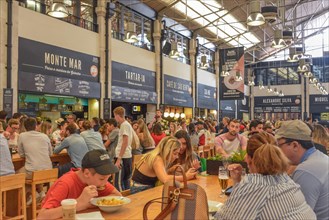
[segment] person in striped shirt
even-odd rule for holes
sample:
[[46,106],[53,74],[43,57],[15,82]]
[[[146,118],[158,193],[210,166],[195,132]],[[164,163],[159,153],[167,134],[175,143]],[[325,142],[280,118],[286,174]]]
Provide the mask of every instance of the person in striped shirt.
[[264,132],[251,135],[247,145],[247,153],[246,160],[250,173],[241,180],[242,167],[238,164],[232,164],[228,166],[232,178],[235,185],[234,186],[232,193],[224,205],[214,216],[218,219],[232,219],[236,220],[255,219],[276,219],[307,220],[316,219],[316,215],[306,202],[305,198],[298,185],[286,174],[289,164],[287,157],[283,153],[275,144],[276,142],[273,136]]

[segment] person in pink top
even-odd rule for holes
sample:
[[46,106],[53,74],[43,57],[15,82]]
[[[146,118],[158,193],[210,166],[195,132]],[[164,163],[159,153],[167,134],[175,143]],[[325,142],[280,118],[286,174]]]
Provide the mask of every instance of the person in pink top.
[[220,135],[215,138],[216,153],[223,155],[224,157],[228,157],[234,153],[235,151],[242,150],[246,150],[247,142],[247,138],[239,134],[240,126],[240,122],[236,119],[232,119],[229,123],[227,127],[228,128],[228,132]]
[[98,149],[96,150],[92,150],[86,153],[82,161],[82,169],[71,169],[71,171],[67,173],[57,180],[51,187],[42,203],[42,207],[38,216],[38,219],[57,219],[62,217],[62,212],[61,201],[65,199],[77,199],[76,211],[81,211],[92,207],[90,201],[92,198],[112,195],[121,196],[121,193],[112,185],[107,181],[112,174],[118,172],[118,168],[112,163],[106,150]]

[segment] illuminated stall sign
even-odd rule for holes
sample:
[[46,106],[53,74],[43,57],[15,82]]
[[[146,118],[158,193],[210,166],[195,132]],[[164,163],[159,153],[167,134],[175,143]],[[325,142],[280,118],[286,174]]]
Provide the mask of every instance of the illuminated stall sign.
[[[220,100],[240,100],[244,98],[244,50],[243,46],[238,48],[234,48],[222,49],[220,51],[220,61],[221,65],[219,67],[221,73],[225,64],[227,70],[231,75],[224,77],[220,77]],[[243,80],[237,81],[234,77],[240,76]]]
[[217,92],[215,87],[213,87],[206,85],[198,83],[198,88],[197,107],[199,108],[212,109],[216,110],[217,108],[218,103],[217,100]]
[[149,104],[157,104],[156,82],[155,72],[116,62],[112,61],[112,100],[115,101],[129,102]]
[[301,97],[300,95],[298,96],[288,96],[280,97],[276,96],[260,97],[255,97],[254,100],[254,112],[257,113],[300,113],[301,111]]
[[164,104],[167,105],[179,106],[188,107],[193,107],[192,87],[192,83],[191,81],[175,77],[164,74]]

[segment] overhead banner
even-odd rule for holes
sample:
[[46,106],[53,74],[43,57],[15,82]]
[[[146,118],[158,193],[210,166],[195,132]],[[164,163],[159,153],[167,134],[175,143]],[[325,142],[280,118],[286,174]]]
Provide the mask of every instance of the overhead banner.
[[235,107],[236,109],[235,102],[234,100],[224,100],[226,101],[221,101],[220,104],[220,110],[223,111],[231,112],[235,112]]
[[157,104],[156,81],[155,72],[116,62],[112,61],[112,100],[116,101],[129,102],[149,104]]
[[33,73],[39,73],[43,75],[50,75],[50,76],[67,78],[92,82],[99,82],[99,57],[55,46],[31,40],[19,37],[19,67],[18,65],[19,71]]
[[24,91],[29,91],[33,92],[54,94],[63,95],[82,97],[89,98],[100,98],[100,83],[96,82],[91,82],[80,80],[58,77],[41,74],[25,72],[20,71],[18,79],[18,89]]
[[206,85],[198,83],[198,87],[197,85],[198,90],[197,107],[199,108],[212,109],[216,110],[218,105],[217,100],[217,92],[215,87],[213,87]]
[[[220,100],[240,100],[244,98],[244,47],[239,47],[237,48],[220,49],[220,72],[222,72],[224,64],[230,75],[225,77],[220,77]],[[240,76],[242,80],[237,80]]]
[[329,95],[323,95],[320,94],[316,95],[310,95],[310,112],[312,113],[316,113],[329,112]]
[[301,111],[301,97],[302,96],[299,95],[295,96],[288,96],[280,97],[276,96],[258,97],[254,97],[254,112],[257,113],[284,113],[288,112],[295,113],[300,113]]
[[169,105],[187,107],[193,107],[192,87],[192,83],[191,81],[175,77],[164,74],[164,103],[165,105]]

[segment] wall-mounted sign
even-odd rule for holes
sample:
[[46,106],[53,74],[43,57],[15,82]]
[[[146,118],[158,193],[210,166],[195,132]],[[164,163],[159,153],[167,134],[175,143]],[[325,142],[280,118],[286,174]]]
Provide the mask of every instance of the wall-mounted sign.
[[311,95],[309,96],[310,100],[310,112],[312,113],[316,113],[329,112],[329,95],[322,95],[319,94],[315,95]]
[[96,82],[91,82],[80,80],[65,78],[46,75],[34,73],[24,72],[19,72],[18,83],[18,89],[23,91],[27,91],[44,93],[73,96],[91,98],[100,98],[100,83]]
[[23,38],[19,37],[19,71],[35,73],[40,73],[44,75],[48,75],[67,78],[82,80],[92,82],[99,82],[99,57],[97,57],[90,55],[47,44]]
[[192,88],[192,83],[191,81],[175,77],[164,74],[164,104],[167,105],[179,106],[188,107],[193,107]]
[[103,103],[103,118],[105,119],[109,119],[111,116],[111,103],[110,99],[106,98],[104,98]]
[[220,110],[222,111],[231,112],[235,112],[236,107],[235,104],[235,100],[224,100],[220,102]]
[[217,101],[217,92],[215,87],[213,87],[206,85],[198,83],[198,93],[197,106],[198,108],[213,109],[217,109],[218,102]]
[[[234,48],[222,49],[220,51],[220,73],[224,68],[225,64],[226,69],[231,75],[224,77],[220,77],[220,100],[236,100],[244,98],[244,50],[243,46],[238,48]],[[241,80],[239,82],[234,78],[241,76]]]
[[237,101],[237,108],[238,112],[243,112],[248,113],[249,111],[249,96],[245,96],[244,99],[240,100]]
[[5,88],[4,90],[3,88],[3,110],[7,113],[7,117],[10,118],[12,117],[13,109],[13,89],[9,88]]
[[300,113],[301,111],[301,96],[299,95],[297,96],[287,96],[281,97],[275,96],[259,97],[255,97],[254,100],[254,112],[257,113],[283,113],[287,112],[296,113]]
[[139,68],[116,62],[112,62],[112,100],[117,101],[143,103],[147,104],[148,103],[157,104],[157,96],[155,87],[156,81],[155,72]]

